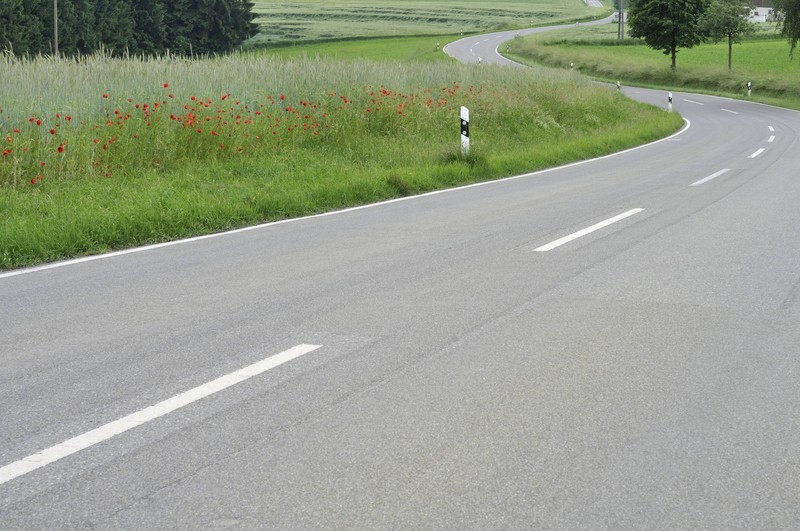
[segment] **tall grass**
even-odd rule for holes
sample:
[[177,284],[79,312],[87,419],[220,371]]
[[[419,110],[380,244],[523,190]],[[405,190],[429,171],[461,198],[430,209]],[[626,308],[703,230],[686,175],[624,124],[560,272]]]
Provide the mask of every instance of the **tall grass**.
[[[0,159],[0,269],[290,217],[493,178],[602,154],[664,136],[680,126],[679,117],[631,101],[576,76],[543,71],[469,66],[452,63],[408,63],[297,58],[290,61],[253,55],[195,60],[178,59],[118,60],[99,55],[75,60],[44,58],[0,61],[1,137],[14,152]],[[466,159],[459,155],[458,109],[463,104],[472,110],[473,153]]]

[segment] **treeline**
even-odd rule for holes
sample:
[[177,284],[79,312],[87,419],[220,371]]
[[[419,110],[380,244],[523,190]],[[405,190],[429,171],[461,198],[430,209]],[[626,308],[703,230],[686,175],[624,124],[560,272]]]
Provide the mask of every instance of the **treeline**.
[[[182,55],[229,52],[259,31],[252,12],[253,3],[246,0],[57,0],[58,16],[58,52],[63,55],[89,54],[101,48],[112,54],[158,55],[167,51]],[[0,50],[9,50],[18,55],[55,54],[54,21],[54,0],[0,0]]]

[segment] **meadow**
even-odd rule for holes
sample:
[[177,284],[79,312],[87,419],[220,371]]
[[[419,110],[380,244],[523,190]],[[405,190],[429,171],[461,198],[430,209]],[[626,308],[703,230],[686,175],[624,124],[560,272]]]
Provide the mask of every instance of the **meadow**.
[[[548,68],[514,69],[461,65],[436,51],[427,38],[372,40],[369,48],[346,52],[368,41],[325,43],[311,56],[305,48],[293,57],[263,51],[211,58],[115,59],[101,55],[76,59],[0,57],[0,81],[0,270],[310,214],[512,175],[605,154],[666,136],[681,126],[680,116],[633,102],[584,78]],[[460,153],[459,107],[471,108],[472,150],[466,157]],[[389,50],[404,50],[400,61],[386,59]],[[362,53],[374,59],[354,59]]]
[[259,53],[286,59],[323,57],[328,59],[347,60],[355,60],[368,59],[379,61],[422,62],[453,62],[454,60],[442,51],[445,45],[460,38],[460,36],[443,36],[413,36],[378,38],[367,38],[353,39],[345,42],[333,41],[303,42],[261,49]]
[[642,41],[627,38],[622,41],[616,40],[617,28],[616,23],[592,28],[578,28],[568,33],[560,31],[514,40],[509,55],[520,62],[563,67],[571,62],[583,73],[605,80],[660,88],[689,90],[735,97],[745,97],[747,82],[752,82],[752,100],[800,109],[800,59],[790,57],[788,42],[775,34],[775,27],[770,25],[754,36],[733,47],[732,70],[727,69],[728,48],[726,43],[704,43],[690,49],[679,49],[676,72],[671,71],[668,58],[661,52],[647,47]]
[[501,0],[489,3],[477,0],[408,0],[401,2],[386,0],[297,0],[290,2],[275,0],[255,0],[254,12],[259,15],[260,33],[249,46],[259,46],[289,43],[350,39],[357,37],[373,37],[431,35],[456,35],[537,25],[557,21],[581,20],[608,14],[608,10],[588,8],[582,0]]

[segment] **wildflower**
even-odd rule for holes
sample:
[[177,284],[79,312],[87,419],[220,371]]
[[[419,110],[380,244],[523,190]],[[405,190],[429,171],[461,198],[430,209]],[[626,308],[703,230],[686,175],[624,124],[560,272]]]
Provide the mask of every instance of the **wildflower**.
[[59,145],[57,149],[59,153],[63,153],[65,151],[65,147],[63,143]]
[[56,133],[55,129],[52,129],[49,131],[51,135],[55,135]]
[[109,98],[109,94],[108,93],[104,93],[102,97],[105,99],[108,99]]
[[169,88],[169,83],[164,83],[163,86],[165,88]]

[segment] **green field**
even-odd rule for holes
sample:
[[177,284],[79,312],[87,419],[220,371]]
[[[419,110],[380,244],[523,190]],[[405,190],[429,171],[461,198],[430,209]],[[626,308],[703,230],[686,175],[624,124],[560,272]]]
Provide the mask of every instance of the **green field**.
[[466,33],[485,32],[497,29],[522,27],[567,20],[585,19],[607,14],[608,10],[588,8],[582,0],[503,0],[489,3],[477,0],[407,0],[403,2],[384,0],[353,1],[343,0],[316,1],[298,0],[291,2],[271,0],[255,0],[255,11],[260,16],[255,20],[260,26],[260,34],[249,44],[253,46],[273,45],[290,42],[356,38],[360,37],[426,35],[458,35],[462,32]]
[[286,59],[314,57],[348,60],[368,59],[384,61],[396,61],[433,62],[442,61],[451,62],[455,60],[443,53],[443,46],[459,38],[451,36],[412,36],[406,37],[371,38],[339,41],[304,42],[264,49],[258,52]]
[[754,100],[800,109],[800,60],[789,58],[789,44],[783,39],[763,34],[733,46],[733,70],[727,68],[727,43],[705,43],[690,49],[679,49],[676,72],[671,71],[668,57],[638,40],[626,39],[621,42],[616,40],[617,25],[610,24],[601,27],[579,28],[569,32],[555,32],[519,39],[511,43],[511,56],[522,62],[562,67],[572,62],[579,71],[600,78],[625,84],[634,84],[721,94],[744,98],[748,80],[752,83]]

